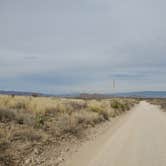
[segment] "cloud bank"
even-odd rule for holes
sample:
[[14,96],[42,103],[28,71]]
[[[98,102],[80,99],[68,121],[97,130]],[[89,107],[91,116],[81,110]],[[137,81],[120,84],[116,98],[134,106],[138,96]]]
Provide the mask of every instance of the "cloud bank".
[[165,19],[166,13],[165,8],[166,2],[162,0],[101,0],[73,0],[67,1],[63,0],[59,1],[51,0],[46,1],[44,0],[17,0],[13,1],[7,0],[1,0],[0,5],[0,89],[11,90],[20,90],[37,91],[51,93],[95,92],[98,93],[110,93],[113,91],[112,86],[112,80],[116,80],[116,92],[127,91],[152,90],[166,90],[165,78],[166,70],[166,23]]

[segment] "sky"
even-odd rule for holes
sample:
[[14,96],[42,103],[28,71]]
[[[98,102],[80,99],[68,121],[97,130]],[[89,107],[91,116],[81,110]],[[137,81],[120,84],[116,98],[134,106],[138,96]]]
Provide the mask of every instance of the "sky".
[[[166,12],[165,8],[166,4],[166,0],[0,0],[0,90],[11,90],[32,91],[57,94],[72,93],[106,93],[121,92],[140,91],[155,90],[166,91],[166,19]],[[112,85],[115,79],[115,90]]]

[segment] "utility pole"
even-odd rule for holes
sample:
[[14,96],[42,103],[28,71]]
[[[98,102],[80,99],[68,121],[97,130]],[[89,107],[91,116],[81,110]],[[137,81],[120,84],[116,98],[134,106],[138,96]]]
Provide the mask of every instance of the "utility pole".
[[115,93],[115,87],[116,89],[115,80],[113,80],[113,85],[112,83],[113,89],[113,93]]
[[115,89],[115,80],[113,80],[113,89]]

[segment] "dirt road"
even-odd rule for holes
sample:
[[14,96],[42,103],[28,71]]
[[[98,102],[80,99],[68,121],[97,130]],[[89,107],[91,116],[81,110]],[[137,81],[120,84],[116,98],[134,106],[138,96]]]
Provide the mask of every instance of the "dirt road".
[[69,157],[67,161],[62,165],[69,166],[166,166],[166,113],[162,112],[159,107],[155,106],[143,101],[134,108],[128,115],[124,117],[116,124],[112,127],[106,132],[105,132],[94,140],[86,144],[78,150],[78,152]]

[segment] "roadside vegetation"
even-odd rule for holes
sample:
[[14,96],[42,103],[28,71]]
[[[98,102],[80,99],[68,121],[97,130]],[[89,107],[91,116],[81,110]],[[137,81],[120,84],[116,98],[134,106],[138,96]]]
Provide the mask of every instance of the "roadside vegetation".
[[156,99],[148,99],[149,102],[156,105],[159,105],[162,110],[165,111],[166,111],[166,99],[164,98],[160,98]]
[[[32,161],[29,156],[39,156],[44,154],[46,148],[52,146],[56,146],[58,151],[58,146],[60,146],[62,140],[75,139],[80,139],[83,135],[84,131],[88,128],[96,126],[96,125],[110,120],[126,111],[130,110],[134,105],[137,101],[133,99],[106,99],[94,100],[72,99],[67,99],[51,97],[37,97],[9,96],[5,96],[1,95],[0,98],[0,166],[29,165],[34,165],[43,163],[46,161]],[[57,155],[54,156],[58,158],[58,153],[57,151]]]

